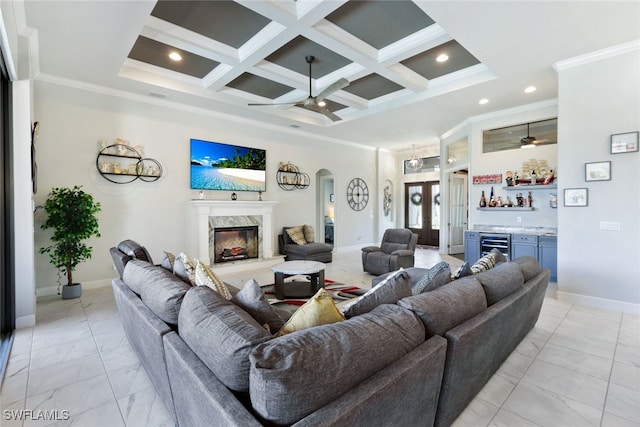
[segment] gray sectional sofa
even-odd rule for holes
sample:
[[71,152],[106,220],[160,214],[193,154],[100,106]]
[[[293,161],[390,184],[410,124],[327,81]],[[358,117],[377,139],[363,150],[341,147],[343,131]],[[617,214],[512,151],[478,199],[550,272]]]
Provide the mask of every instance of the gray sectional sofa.
[[[500,264],[487,272],[454,281],[429,292],[405,297],[393,304],[383,303],[370,311],[333,324],[318,326],[278,337],[271,335],[250,314],[206,286],[191,287],[162,267],[135,258],[126,264],[122,278],[113,280],[113,290],[127,337],[178,426],[216,425],[229,426],[294,425],[411,426],[450,425],[535,324],[549,279],[549,270],[541,270],[535,258],[522,258],[513,262]],[[408,286],[410,272],[400,272],[394,278]]]

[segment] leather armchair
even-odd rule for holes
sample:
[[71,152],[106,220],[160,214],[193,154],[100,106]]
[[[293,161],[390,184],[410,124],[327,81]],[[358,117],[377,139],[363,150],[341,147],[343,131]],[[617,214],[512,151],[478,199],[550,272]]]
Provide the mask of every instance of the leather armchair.
[[417,243],[418,235],[405,228],[399,229],[387,229],[384,234],[380,246],[370,246],[362,248],[362,262],[364,271],[374,275],[379,275],[403,268],[413,267],[415,259],[414,255]]

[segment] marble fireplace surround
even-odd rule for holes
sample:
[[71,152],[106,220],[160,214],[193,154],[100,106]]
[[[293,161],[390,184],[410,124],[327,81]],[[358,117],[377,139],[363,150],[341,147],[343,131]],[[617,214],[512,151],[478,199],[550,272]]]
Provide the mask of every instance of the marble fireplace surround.
[[[244,201],[192,200],[191,202],[196,211],[197,221],[197,258],[202,262],[211,265],[215,259],[211,250],[214,246],[213,233],[215,227],[227,227],[251,225],[258,225],[259,253],[259,259],[266,260],[273,258],[273,210],[278,201]],[[225,263],[230,264],[249,262],[247,259]]]

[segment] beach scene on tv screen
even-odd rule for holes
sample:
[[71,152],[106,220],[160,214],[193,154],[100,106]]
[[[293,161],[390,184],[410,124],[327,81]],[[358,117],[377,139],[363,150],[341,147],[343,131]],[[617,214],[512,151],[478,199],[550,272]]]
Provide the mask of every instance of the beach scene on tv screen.
[[248,191],[266,191],[266,150],[252,148],[206,141],[191,139],[191,189]]

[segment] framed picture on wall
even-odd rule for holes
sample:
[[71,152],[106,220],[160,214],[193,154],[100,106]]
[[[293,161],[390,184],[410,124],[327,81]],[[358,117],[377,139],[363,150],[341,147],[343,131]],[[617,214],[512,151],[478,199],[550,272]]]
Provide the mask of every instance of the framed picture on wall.
[[594,162],[585,164],[585,181],[602,181],[611,180],[611,161],[604,161],[602,162]]
[[588,188],[568,188],[564,190],[564,206],[571,207],[583,207],[588,205]]
[[639,152],[639,131],[634,132],[630,132],[617,134],[611,134],[611,154],[615,154],[633,152]]

